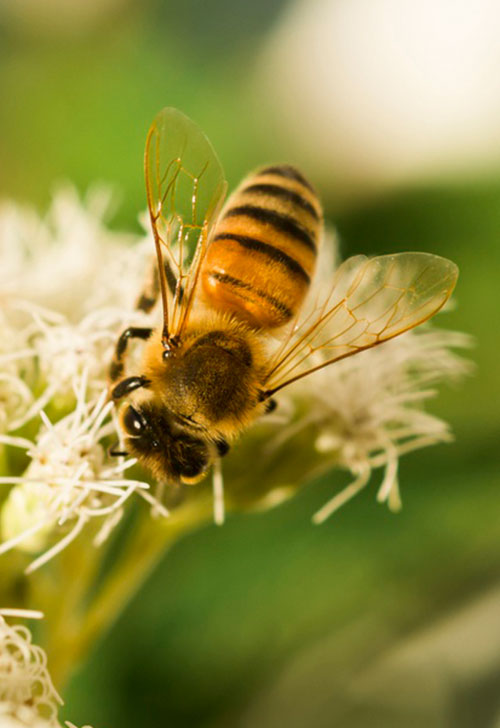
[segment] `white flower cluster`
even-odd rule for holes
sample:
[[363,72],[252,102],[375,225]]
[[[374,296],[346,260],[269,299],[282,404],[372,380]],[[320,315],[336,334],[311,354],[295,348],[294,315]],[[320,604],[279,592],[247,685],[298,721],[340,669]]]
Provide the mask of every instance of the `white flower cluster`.
[[[289,393],[291,409],[285,422],[280,411],[280,429],[265,450],[273,455],[303,433],[308,433],[318,454],[318,465],[307,472],[307,478],[312,478],[334,467],[344,468],[353,476],[353,481],[323,506],[312,518],[319,525],[367,485],[375,469],[383,468],[383,477],[377,493],[377,500],[388,504],[390,509],[396,511],[401,507],[398,477],[399,458],[406,453],[431,445],[452,440],[449,424],[424,410],[423,403],[437,394],[437,385],[443,381],[456,382],[472,371],[472,365],[452,350],[471,347],[472,339],[464,334],[424,325],[374,348],[321,370],[292,386]],[[301,416],[293,416],[294,402]]]
[[57,716],[59,706],[63,703],[52,683],[47,667],[47,658],[42,648],[33,644],[30,631],[25,627],[20,625],[10,626],[5,620],[4,616],[42,616],[35,614],[14,610],[0,610],[0,727],[5,728],[61,728]]
[[[118,332],[130,324],[144,324],[144,317],[133,309],[151,254],[150,240],[136,239],[134,246],[129,235],[109,231],[103,222],[111,202],[108,191],[97,188],[82,205],[73,189],[63,189],[57,194],[45,220],[41,220],[30,211],[9,203],[0,208],[0,301],[0,446],[23,448],[31,460],[22,475],[0,475],[0,484],[13,486],[0,512],[0,527],[3,541],[0,554],[15,546],[31,552],[39,551],[57,536],[57,541],[27,568],[36,569],[76,537],[91,517],[103,520],[95,542],[100,543],[120,519],[124,502],[136,491],[155,505],[155,510],[168,514],[148,492],[148,484],[123,477],[123,472],[136,461],[108,458],[103,440],[117,434],[111,403],[107,401],[107,371]],[[26,424],[38,427],[32,440],[18,433]],[[56,420],[51,422],[44,408],[57,411]]]
[[[28,628],[20,625],[10,626],[4,618],[33,619],[43,618],[43,613],[33,610],[5,608],[0,610],[0,728],[62,728],[58,718],[58,709],[63,703],[53,684],[47,668],[47,656],[42,648],[32,643],[32,636]],[[71,722],[65,721],[66,728],[77,728]]]
[[26,572],[33,571],[51,558],[76,537],[90,518],[102,518],[102,525],[95,539],[96,546],[102,542],[120,519],[123,512],[123,504],[134,492],[139,494],[167,514],[149,493],[147,483],[123,477],[122,472],[136,461],[123,459],[117,464],[107,464],[105,451],[101,443],[103,438],[115,431],[114,422],[107,421],[113,404],[106,401],[107,393],[105,389],[94,405],[87,401],[84,385],[77,394],[76,408],[68,415],[53,424],[42,410],[40,414],[43,424],[34,444],[28,443],[28,451],[31,461],[23,476],[0,476],[0,484],[17,484],[9,494],[0,514],[0,524],[5,541],[0,547],[0,554],[15,546],[31,551],[39,551],[57,525],[63,534],[56,544],[31,563]]
[[41,220],[29,210],[7,202],[0,209],[0,304],[0,431],[16,430],[32,418],[57,394],[58,399],[71,394],[76,381],[86,372],[91,396],[106,382],[106,370],[117,331],[132,323],[142,323],[142,316],[133,310],[134,298],[140,290],[148,255],[152,252],[149,241],[139,240],[133,246],[131,236],[109,231],[103,222],[111,203],[109,193],[102,189],[93,190],[83,206],[73,189],[63,189],[57,194],[45,220]]
[[379,502],[387,502],[392,511],[401,508],[398,479],[398,459],[403,454],[423,447],[452,439],[448,423],[426,412],[421,406],[424,401],[437,394],[436,385],[439,381],[457,379],[470,371],[470,364],[454,353],[452,349],[470,346],[470,338],[462,333],[424,327],[410,331],[378,347],[359,354],[350,360],[338,362],[335,368],[335,376],[329,376],[328,370],[322,370],[314,384],[305,383],[312,401],[311,413],[315,423],[320,431],[315,444],[318,451],[325,453],[331,452],[336,464],[348,469],[356,479],[315,514],[314,521],[319,524],[323,521],[368,483],[373,469],[381,467],[385,469],[377,497]]

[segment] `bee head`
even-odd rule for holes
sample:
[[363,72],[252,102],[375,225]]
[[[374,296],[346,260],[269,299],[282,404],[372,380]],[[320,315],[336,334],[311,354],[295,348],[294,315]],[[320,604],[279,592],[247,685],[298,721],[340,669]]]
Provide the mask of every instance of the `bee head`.
[[169,411],[164,407],[155,406],[149,403],[145,403],[138,406],[127,405],[122,412],[121,424],[126,436],[125,446],[128,452],[135,457],[159,479],[167,479],[189,483],[198,482],[206,473],[212,461],[208,444],[177,423]]

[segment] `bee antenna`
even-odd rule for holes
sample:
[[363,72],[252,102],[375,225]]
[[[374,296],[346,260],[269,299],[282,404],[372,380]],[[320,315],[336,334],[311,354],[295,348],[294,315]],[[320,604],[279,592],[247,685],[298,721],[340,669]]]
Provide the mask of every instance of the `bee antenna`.
[[112,457],[126,456],[130,453],[124,450],[118,450],[116,449],[120,442],[116,442],[115,444],[111,446],[108,450],[108,455]]
[[216,458],[213,467],[213,495],[214,501],[213,505],[214,521],[216,525],[223,525],[225,518],[224,489],[223,482],[223,478],[221,460],[220,458]]

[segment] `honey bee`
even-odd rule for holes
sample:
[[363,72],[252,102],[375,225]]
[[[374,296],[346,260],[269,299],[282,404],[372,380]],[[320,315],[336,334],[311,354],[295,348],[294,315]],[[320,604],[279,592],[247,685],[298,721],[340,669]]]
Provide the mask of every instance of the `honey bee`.
[[[290,165],[265,166],[245,179],[222,207],[226,186],[222,167],[208,139],[196,125],[178,110],[165,108],[156,116],[147,136],[145,158],[147,200],[157,259],[156,273],[137,305],[148,312],[160,296],[164,320],[158,328],[127,328],[119,338],[110,370],[112,400],[127,400],[119,415],[126,451],[137,458],[160,482],[197,483],[254,421],[276,406],[273,398],[281,389],[321,368],[382,343],[426,321],[444,306],[455,285],[459,269],[451,261],[431,254],[411,252],[371,258],[356,256],[345,261],[334,274],[328,296],[302,313],[314,271],[323,229],[322,209],[316,193],[300,172]],[[145,340],[140,374],[124,377],[124,359],[130,339]],[[222,513],[219,493],[218,520]]]

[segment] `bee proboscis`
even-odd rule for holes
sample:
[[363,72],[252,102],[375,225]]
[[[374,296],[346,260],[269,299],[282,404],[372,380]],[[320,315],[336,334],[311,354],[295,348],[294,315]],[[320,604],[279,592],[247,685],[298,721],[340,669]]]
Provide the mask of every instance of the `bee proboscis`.
[[[113,400],[128,399],[119,416],[127,450],[162,482],[197,483],[251,424],[274,406],[273,396],[283,388],[321,368],[382,343],[428,320],[446,303],[456,283],[458,268],[451,261],[432,254],[412,252],[368,258],[360,255],[346,260],[335,272],[328,294],[304,313],[302,309],[314,271],[322,230],[322,209],[315,191],[299,171],[289,165],[269,165],[246,177],[222,208],[226,185],[222,168],[210,143],[198,126],[176,109],[165,108],[156,116],[146,138],[145,165],[147,199],[157,259],[156,277],[140,298],[139,307],[149,311],[161,296],[163,317],[159,328],[128,328],[119,338],[110,371]],[[145,340],[140,375],[124,376],[124,359],[130,338]],[[218,522],[223,518],[219,492],[216,510]]]

